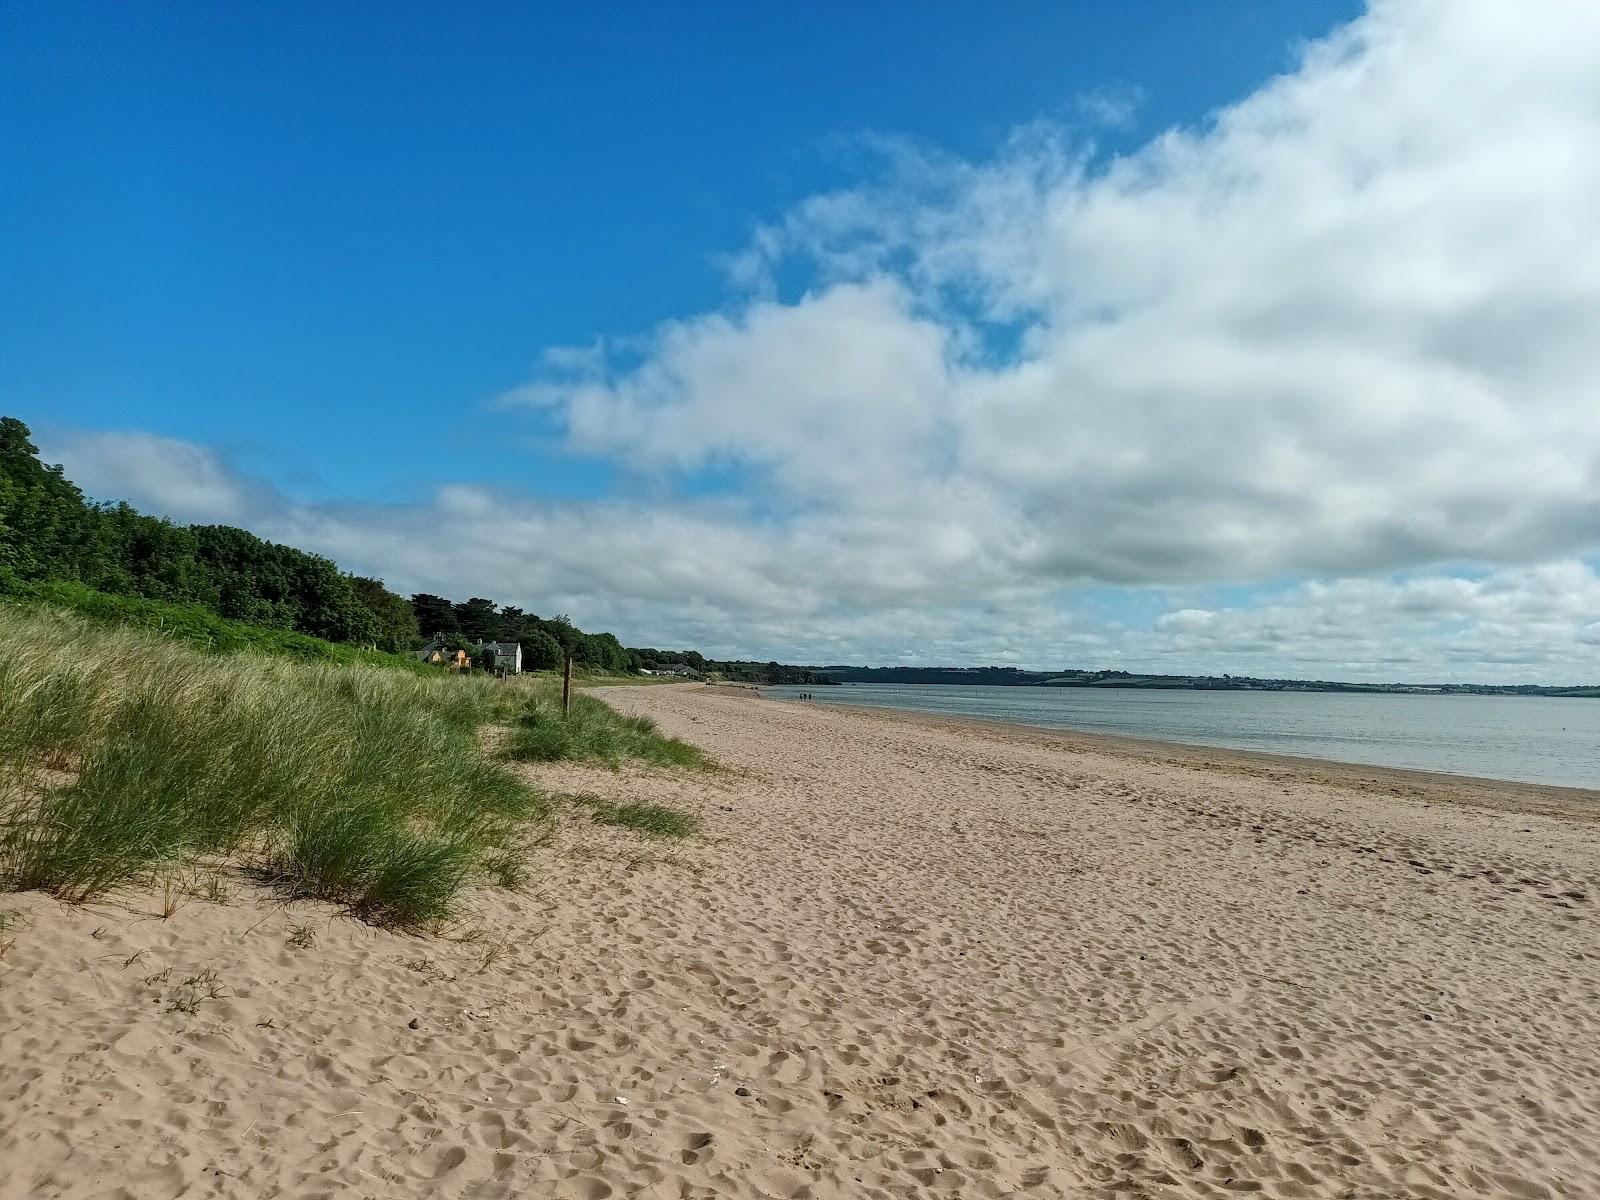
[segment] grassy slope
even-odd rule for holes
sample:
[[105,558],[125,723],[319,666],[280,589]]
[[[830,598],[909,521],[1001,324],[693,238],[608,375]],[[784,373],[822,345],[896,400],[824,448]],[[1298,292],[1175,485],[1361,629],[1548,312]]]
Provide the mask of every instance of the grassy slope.
[[421,672],[427,669],[409,655],[391,654],[324,640],[288,630],[265,628],[227,619],[197,605],[182,605],[102,592],[77,583],[54,581],[22,585],[8,597],[14,603],[29,608],[68,609],[96,623],[150,630],[205,651],[223,654],[250,651],[309,661],[394,667]]
[[148,630],[113,627],[57,610],[0,609],[0,814],[0,888],[47,890],[70,899],[88,898],[206,855],[225,855],[254,869],[292,893],[328,897],[381,924],[416,925],[444,916],[461,887],[476,877],[513,885],[521,874],[520,842],[549,806],[513,774],[481,755],[474,732],[485,724],[511,724],[524,757],[586,757],[614,763],[627,756],[659,763],[699,761],[697,753],[588,697],[577,697],[571,721],[561,719],[558,694],[549,682],[515,682],[251,653],[210,654]]

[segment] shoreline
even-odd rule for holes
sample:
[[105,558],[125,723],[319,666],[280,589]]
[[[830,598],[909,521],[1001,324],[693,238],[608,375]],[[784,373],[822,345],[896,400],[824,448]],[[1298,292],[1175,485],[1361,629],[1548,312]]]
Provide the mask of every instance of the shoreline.
[[[1436,796],[1438,802],[1457,803],[1511,813],[1522,812],[1600,823],[1600,789],[1522,781],[1195,743],[1178,742],[1132,734],[1068,729],[966,714],[945,714],[887,706],[854,704],[830,700],[813,702],[829,709],[950,730],[983,730],[995,735],[1018,733],[1033,735],[1060,749],[1120,753],[1134,759],[1232,771],[1242,774],[1257,773],[1272,768],[1297,774],[1297,782],[1333,786],[1385,782],[1432,794],[1444,789],[1465,794],[1451,797]],[[762,699],[794,703],[785,696],[767,696],[767,685],[759,689]]]

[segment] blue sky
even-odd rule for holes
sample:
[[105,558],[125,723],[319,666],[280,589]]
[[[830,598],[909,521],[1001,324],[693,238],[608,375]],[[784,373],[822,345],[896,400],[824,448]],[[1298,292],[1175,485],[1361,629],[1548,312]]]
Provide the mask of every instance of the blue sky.
[[717,255],[738,250],[754,224],[852,175],[859,136],[888,130],[965,154],[983,154],[1017,125],[1050,114],[1078,119],[1080,97],[1141,98],[1127,127],[1096,129],[1109,152],[1170,123],[1195,119],[1291,64],[1291,45],[1353,14],[1350,3],[1171,3],[1121,8],[1089,4],[751,6],[735,21],[719,6],[633,4],[585,14],[575,6],[485,5],[444,12],[434,5],[165,6],[9,4],[0,15],[0,153],[11,166],[0,209],[0,351],[7,406],[31,422],[142,429],[212,445],[300,496],[414,500],[439,483],[473,478],[554,494],[596,494],[614,483],[605,467],[541,448],[537,421],[509,419],[487,402],[526,377],[544,348],[635,331],[721,302]]
[[1515,21],[1490,2],[1173,3],[811,6],[612,6],[603,15],[550,7],[5,5],[0,18],[0,399],[89,490],[189,520],[232,520],[409,587],[493,596],[650,642],[807,660],[1092,662],[1307,676],[1597,677],[1600,435],[1585,399],[1600,376],[1584,332],[1593,297],[1593,55],[1584,10],[1546,0]]

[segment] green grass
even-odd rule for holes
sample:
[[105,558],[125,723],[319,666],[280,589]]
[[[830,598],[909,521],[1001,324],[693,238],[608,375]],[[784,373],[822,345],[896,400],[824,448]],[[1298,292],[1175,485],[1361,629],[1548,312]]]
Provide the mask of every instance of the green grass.
[[596,823],[627,828],[656,837],[685,837],[695,833],[698,822],[691,815],[667,806],[647,803],[632,803],[618,804],[593,796],[580,796],[573,799],[587,808],[590,818]]
[[630,672],[625,673],[605,671],[581,670],[574,673],[574,684],[583,687],[608,687],[631,686],[644,687],[701,682],[701,680],[664,676],[645,676]]
[[596,698],[574,692],[570,714],[562,714],[559,687],[542,686],[535,689],[531,699],[517,720],[507,750],[510,757],[524,761],[594,761],[616,766],[625,758],[663,766],[708,766],[708,761],[698,749],[678,739],[664,736],[648,718],[625,716]]
[[265,628],[227,619],[197,605],[184,605],[102,592],[74,582],[48,581],[13,585],[6,599],[23,608],[68,609],[95,623],[150,630],[210,653],[227,654],[247,651],[308,661],[393,667],[419,673],[438,671],[406,655],[392,654],[329,641],[288,630]]
[[[552,814],[548,801],[479,748],[478,731],[488,724],[510,727],[508,757],[541,761],[564,759],[702,766],[708,762],[692,745],[663,736],[646,719],[624,716],[592,697],[575,694],[570,717],[562,716],[558,683],[391,669],[388,663],[284,655],[280,639],[301,636],[264,630],[240,652],[219,653],[219,643],[164,625],[161,632],[51,608],[36,602],[0,608],[0,890],[39,890],[80,902],[220,855],[290,894],[333,900],[375,924],[421,926],[448,916],[463,888],[475,881],[515,888],[527,879],[526,847]],[[595,802],[594,818],[665,836],[682,836],[694,828],[691,819],[668,808]]]
[[0,607],[0,840],[0,888],[40,889],[77,902],[150,878],[202,855],[228,855],[291,893],[331,899],[380,924],[417,925],[445,916],[461,888],[471,880],[514,881],[518,844],[549,810],[542,798],[477,748],[476,729],[512,719],[530,690],[494,681],[250,654],[207,654],[145,630],[108,628],[67,613]]

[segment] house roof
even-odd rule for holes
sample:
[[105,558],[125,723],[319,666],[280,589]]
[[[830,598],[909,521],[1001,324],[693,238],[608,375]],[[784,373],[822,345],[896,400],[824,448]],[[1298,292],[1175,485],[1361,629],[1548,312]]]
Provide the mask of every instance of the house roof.
[[426,642],[422,648],[415,652],[419,657],[425,657],[436,652],[448,653],[455,653],[446,647],[444,639],[436,636]]

